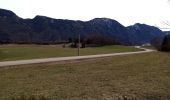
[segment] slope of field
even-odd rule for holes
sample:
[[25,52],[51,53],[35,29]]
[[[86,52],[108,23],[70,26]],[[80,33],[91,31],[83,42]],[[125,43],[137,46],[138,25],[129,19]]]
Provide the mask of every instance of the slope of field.
[[[0,61],[9,60],[18,60],[25,59],[42,58],[55,57],[72,56],[77,56],[77,48],[68,48],[70,47],[63,48],[62,45],[0,45]],[[111,45],[111,46],[93,47],[81,48],[80,51],[80,55],[92,55],[99,54],[123,52],[128,52],[139,51],[141,50],[133,47],[117,45]]]
[[55,63],[44,64],[30,65],[26,65],[4,68],[0,68],[0,100],[8,100],[11,98],[15,98],[19,96],[25,95],[27,97],[33,96],[36,97],[44,96],[50,100],[169,100],[170,98],[170,54],[168,53],[152,52],[154,53],[149,53],[133,55],[119,56],[102,58],[86,60],[74,61]]

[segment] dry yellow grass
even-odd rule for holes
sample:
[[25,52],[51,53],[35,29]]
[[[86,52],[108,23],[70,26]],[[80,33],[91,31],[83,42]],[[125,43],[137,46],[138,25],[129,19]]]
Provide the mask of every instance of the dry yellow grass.
[[104,58],[92,59],[88,60],[74,61],[55,63],[19,66],[4,68],[0,68],[0,100],[8,100],[13,97],[16,97],[22,95],[30,96],[32,95],[39,96],[43,96],[51,100],[169,100],[170,98],[170,54],[166,53],[154,52],[155,53],[138,54],[136,55],[120,56]]

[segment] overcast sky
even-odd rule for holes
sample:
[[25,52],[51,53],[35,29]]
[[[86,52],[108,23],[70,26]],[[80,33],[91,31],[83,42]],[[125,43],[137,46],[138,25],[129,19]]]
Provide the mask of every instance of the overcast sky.
[[19,16],[23,18],[32,18],[36,16],[37,15],[42,15],[58,19],[62,19],[81,20],[86,21],[95,18],[99,18],[104,17],[114,19],[118,21],[125,26],[131,25],[135,23],[143,23],[160,27],[165,27],[167,28],[168,26],[162,24],[162,22],[170,21],[170,2],[167,1],[169,0],[0,0],[0,8],[11,10]]

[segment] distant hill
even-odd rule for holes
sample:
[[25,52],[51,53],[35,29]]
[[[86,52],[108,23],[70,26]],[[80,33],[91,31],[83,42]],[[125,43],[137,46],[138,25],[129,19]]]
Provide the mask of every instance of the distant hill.
[[124,26],[115,20],[107,18],[96,18],[89,21],[81,21],[67,20],[50,18],[45,16],[39,16],[39,15],[32,19],[23,19],[19,17],[14,13],[11,11],[3,9],[0,9],[0,43],[56,43],[65,42],[69,40],[69,39],[73,39],[78,37],[78,34],[81,34],[81,38],[85,39],[98,35],[109,38],[122,44],[131,45],[144,44],[150,42],[153,38],[158,37],[162,37],[166,34],[165,33],[155,27],[143,24],[137,24],[127,27]]
[[169,33],[170,35],[170,31],[163,31],[164,33],[168,35]]
[[160,37],[158,38],[163,38],[165,35],[166,34],[159,29],[153,26],[151,26],[144,24],[137,23],[134,25],[126,27],[130,30],[130,33],[135,35],[136,37],[137,38],[133,38],[135,42],[136,43],[143,44],[151,42],[152,39],[156,38]]

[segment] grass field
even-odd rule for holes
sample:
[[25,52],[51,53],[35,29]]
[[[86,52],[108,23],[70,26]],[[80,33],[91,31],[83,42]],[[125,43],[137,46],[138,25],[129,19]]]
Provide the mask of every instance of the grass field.
[[154,53],[149,53],[133,55],[119,56],[103,58],[84,60],[74,61],[55,63],[17,66],[5,68],[0,68],[0,100],[11,100],[9,99],[24,95],[27,96],[33,96],[38,97],[43,96],[49,100],[169,100],[170,98],[170,53],[152,52]]
[[[9,60],[27,59],[40,58],[55,57],[72,56],[77,56],[77,48],[62,48],[62,45],[0,45],[0,61]],[[140,50],[133,47],[126,46],[114,45],[113,45],[111,46],[93,47],[89,48],[91,47],[80,49],[80,55],[84,55],[101,54],[106,53],[123,52],[138,51]]]
[[156,48],[152,46],[141,46],[144,48],[155,50],[156,50]]

